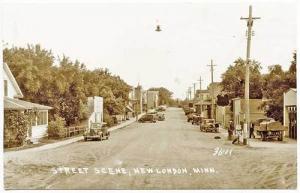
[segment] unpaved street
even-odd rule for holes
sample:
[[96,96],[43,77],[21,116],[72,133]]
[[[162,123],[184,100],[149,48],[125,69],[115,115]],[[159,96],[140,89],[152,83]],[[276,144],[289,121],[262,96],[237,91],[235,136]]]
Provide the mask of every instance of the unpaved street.
[[[5,171],[4,176],[5,188],[10,189],[111,189],[224,189],[240,188],[244,189],[253,188],[296,188],[296,142],[268,142],[267,146],[244,147],[231,144],[222,133],[215,134],[200,132],[199,127],[186,122],[186,118],[182,110],[178,108],[169,108],[166,113],[166,121],[154,123],[134,123],[127,127],[113,132],[110,139],[102,142],[94,141],[86,142],[82,141],[65,146],[59,148],[13,156],[4,156]],[[54,174],[53,168],[63,168],[88,168],[88,173],[68,173]],[[127,173],[96,173],[102,168],[106,169],[124,168]],[[218,147],[228,151],[232,153],[215,157],[214,150]],[[137,168],[153,169],[154,173],[137,173]],[[195,172],[195,170],[204,171],[205,168],[210,168],[210,172]],[[180,167],[182,173],[170,173],[170,171],[179,171]],[[222,139],[213,139],[217,135]],[[254,143],[260,143],[256,139]],[[164,173],[168,168],[169,172]]]

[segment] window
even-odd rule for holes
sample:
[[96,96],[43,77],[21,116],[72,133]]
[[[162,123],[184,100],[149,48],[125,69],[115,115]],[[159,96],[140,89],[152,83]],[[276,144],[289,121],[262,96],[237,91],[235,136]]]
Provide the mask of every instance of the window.
[[4,96],[8,96],[8,85],[7,80],[4,80]]
[[45,112],[39,112],[38,114],[37,121],[37,125],[46,125],[47,123],[47,111],[43,111]]

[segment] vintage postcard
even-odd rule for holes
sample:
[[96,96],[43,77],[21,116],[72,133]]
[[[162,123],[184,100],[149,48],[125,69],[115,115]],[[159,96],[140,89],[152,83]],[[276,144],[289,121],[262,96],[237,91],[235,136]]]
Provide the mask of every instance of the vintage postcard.
[[3,152],[3,185],[5,190],[49,190],[108,190],[157,190],[188,189],[199,190],[250,190],[254,189],[265,190],[274,189],[297,190],[297,77],[296,73],[297,57],[297,1],[199,1],[187,0],[154,2],[148,1],[45,1],[19,1],[2,1],[1,6],[1,92],[1,109]]

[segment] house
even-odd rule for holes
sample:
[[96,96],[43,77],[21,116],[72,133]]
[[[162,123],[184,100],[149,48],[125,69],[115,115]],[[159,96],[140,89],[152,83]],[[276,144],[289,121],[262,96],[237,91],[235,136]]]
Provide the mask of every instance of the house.
[[[41,137],[47,136],[48,118],[48,111],[53,108],[51,107],[22,100],[23,96],[22,92],[11,71],[6,63],[3,63],[3,68],[4,90],[4,111],[14,111],[29,112],[32,114],[31,123],[31,127],[27,129],[27,139],[36,144]],[[9,136],[3,136],[6,137],[11,137]],[[12,135],[11,133],[8,135]]]
[[293,139],[297,139],[297,92],[296,88],[292,88],[283,94],[283,125],[287,127],[288,129],[288,131],[284,134],[287,136]]
[[[234,125],[235,127],[241,125],[242,122],[244,121],[246,113],[245,108],[245,103],[246,103],[245,99],[237,98],[233,99],[232,98],[233,108],[233,119]],[[266,118],[264,108],[262,107],[265,102],[265,100],[261,99],[249,99],[250,114],[249,115],[250,122],[253,122],[261,118]]]
[[156,108],[157,107],[158,107],[159,91],[152,91],[148,90],[147,93],[147,110]]

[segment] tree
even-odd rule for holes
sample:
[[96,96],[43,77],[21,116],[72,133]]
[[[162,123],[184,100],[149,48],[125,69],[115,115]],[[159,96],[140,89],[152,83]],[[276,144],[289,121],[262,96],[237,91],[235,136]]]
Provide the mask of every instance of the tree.
[[[4,49],[3,55],[4,61],[8,64],[18,83],[24,95],[24,99],[29,101],[54,107],[49,113],[50,121],[55,119],[55,116],[60,116],[65,120],[67,126],[74,124],[86,118],[88,113],[86,105],[87,97],[94,96],[102,96],[104,99],[104,109],[105,117],[123,113],[127,102],[130,86],[118,76],[112,74],[106,69],[87,70],[84,64],[77,60],[73,61],[66,56],[55,58],[50,50],[42,49],[40,45],[28,45],[26,48],[16,47]],[[58,60],[58,65],[54,65],[54,60]]]
[[264,74],[263,83],[263,90],[264,96],[270,100],[268,103],[263,105],[268,105],[268,108],[266,110],[266,115],[275,119],[276,120],[283,122],[283,93],[287,91],[290,88],[296,88],[296,53],[297,52],[293,53],[293,60],[291,61],[291,65],[288,71],[284,72],[279,64],[275,65],[269,67],[269,73],[265,75]]
[[[244,97],[245,83],[245,62],[243,59],[239,58],[235,60],[233,65],[231,65],[227,68],[226,72],[222,74],[222,78],[221,85],[223,86],[223,90],[227,93],[230,99],[238,97],[242,98]],[[250,93],[250,98],[257,99],[262,98],[262,79],[260,71],[261,70],[261,66],[259,62],[252,60],[250,60],[250,85],[249,89]]]

